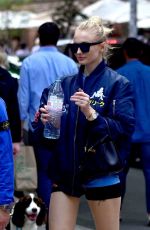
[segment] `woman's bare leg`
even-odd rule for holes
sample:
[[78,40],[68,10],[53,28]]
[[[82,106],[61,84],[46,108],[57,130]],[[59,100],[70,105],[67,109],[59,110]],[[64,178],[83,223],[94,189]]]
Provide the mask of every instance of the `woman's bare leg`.
[[92,213],[94,220],[96,228],[96,230],[119,230],[120,220],[119,222],[120,208],[121,198],[114,198],[112,199],[103,200],[99,201],[95,201],[89,200],[88,203]]
[[52,230],[74,230],[75,228],[78,211],[80,200],[80,199],[75,197],[69,196],[63,193],[64,192],[53,192],[51,195],[50,205],[49,214],[49,229]]

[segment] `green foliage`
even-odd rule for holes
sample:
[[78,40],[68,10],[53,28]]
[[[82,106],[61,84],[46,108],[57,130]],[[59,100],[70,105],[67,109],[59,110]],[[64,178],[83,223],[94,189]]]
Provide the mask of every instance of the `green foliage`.
[[14,7],[18,5],[22,5],[28,3],[32,2],[30,1],[32,0],[0,0],[0,10],[4,10],[11,9]]
[[[17,7],[22,5],[25,4],[30,3],[33,1],[31,0],[0,0],[0,11],[13,10],[19,9]],[[18,30],[14,30],[6,29],[7,30],[0,31],[0,40],[4,40],[4,41],[9,39],[10,36],[11,38],[11,34],[18,35]]]
[[79,7],[78,9],[77,1],[75,0],[63,0],[62,4],[61,4],[57,7],[55,12],[54,12],[52,16],[53,20],[57,23],[60,28],[62,37],[64,38],[67,37],[70,32],[70,29],[72,25],[74,25],[75,22],[74,21],[75,17],[79,15],[83,18],[87,18],[86,16],[81,13]]

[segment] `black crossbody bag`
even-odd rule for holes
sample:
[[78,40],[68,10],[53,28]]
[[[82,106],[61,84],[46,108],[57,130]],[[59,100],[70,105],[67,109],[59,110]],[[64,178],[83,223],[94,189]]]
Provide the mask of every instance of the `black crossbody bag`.
[[103,138],[97,141],[94,145],[90,146],[89,147],[88,140],[85,149],[85,156],[81,164],[80,171],[80,176],[81,180],[83,183],[100,177],[103,176],[108,175],[115,174],[119,172],[123,169],[123,165],[122,165],[118,154],[114,144],[111,138],[111,136],[109,126],[107,121],[105,118],[105,121],[107,125],[109,135],[107,135]]

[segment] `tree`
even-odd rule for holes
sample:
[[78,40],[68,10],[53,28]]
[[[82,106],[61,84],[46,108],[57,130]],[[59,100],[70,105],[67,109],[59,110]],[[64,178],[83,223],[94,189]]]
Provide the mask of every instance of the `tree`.
[[75,17],[77,16],[81,16],[83,18],[87,18],[87,16],[86,16],[80,12],[80,10],[77,4],[79,3],[75,0],[63,0],[61,4],[56,8],[56,10],[52,15],[53,20],[57,23],[61,31],[61,36],[64,38],[69,36],[72,25],[74,25],[75,21]]

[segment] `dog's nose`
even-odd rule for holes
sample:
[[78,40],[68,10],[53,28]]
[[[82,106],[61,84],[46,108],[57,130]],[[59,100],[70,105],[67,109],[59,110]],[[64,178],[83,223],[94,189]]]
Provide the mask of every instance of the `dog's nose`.
[[37,212],[37,209],[36,208],[32,208],[32,212],[35,213]]

